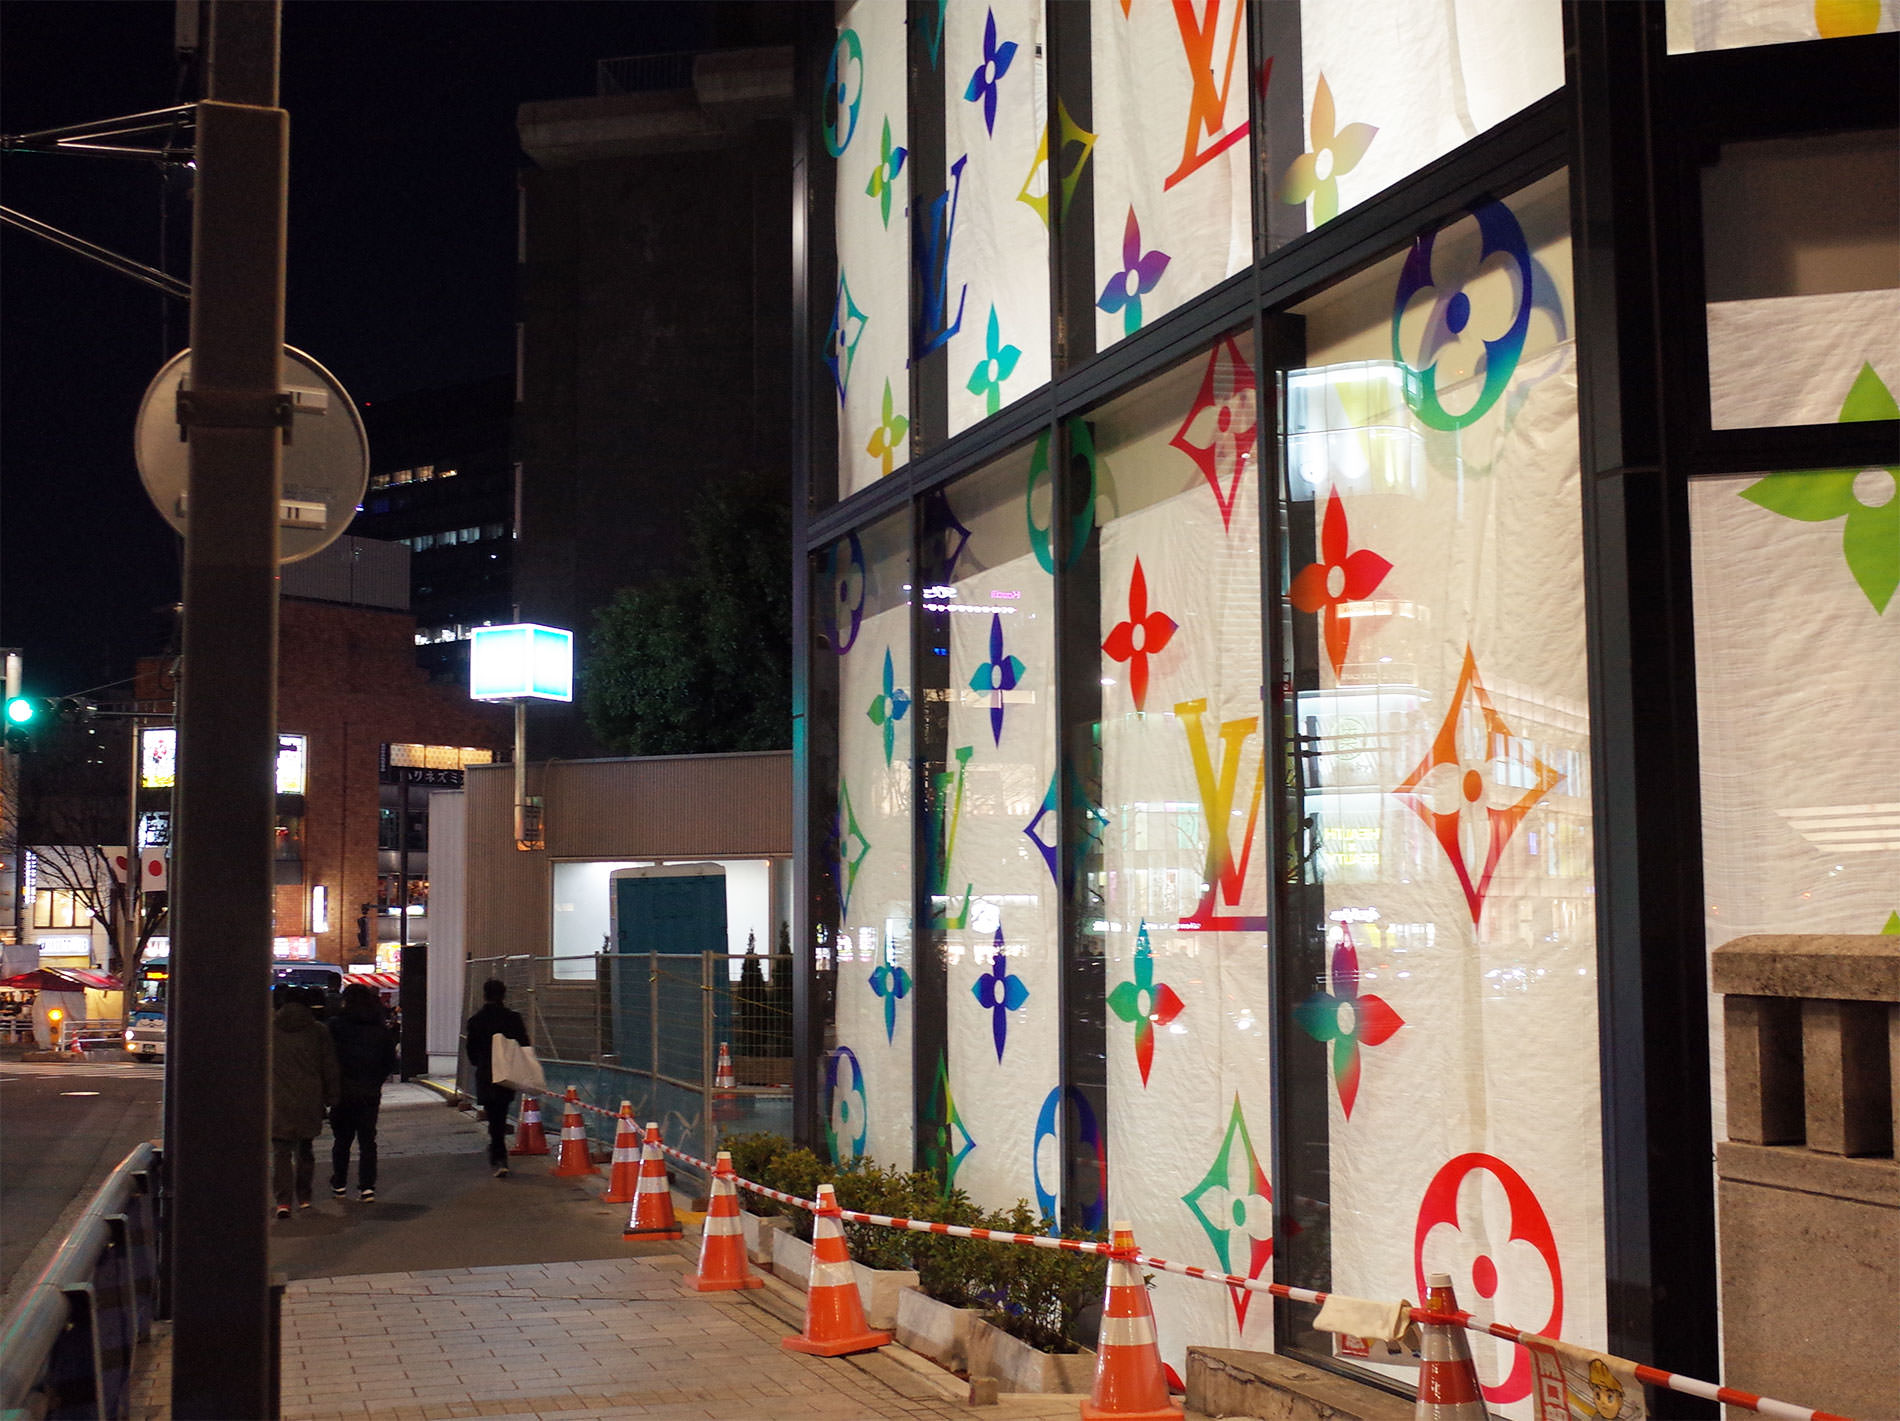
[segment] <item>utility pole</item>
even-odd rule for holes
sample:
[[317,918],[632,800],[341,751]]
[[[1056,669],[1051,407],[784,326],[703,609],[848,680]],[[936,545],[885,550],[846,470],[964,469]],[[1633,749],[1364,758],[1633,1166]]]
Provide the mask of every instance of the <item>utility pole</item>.
[[171,1415],[181,1421],[277,1417],[276,1338],[269,1277],[270,969],[272,949],[275,711],[281,447],[290,424],[288,400],[281,396],[288,124],[278,100],[279,0],[210,0],[206,100],[198,106],[189,390],[179,392],[179,416],[189,440],[189,496],[183,583],[183,652],[191,672],[180,689],[173,898],[173,993],[168,1013],[168,1172],[173,1201],[170,1236],[174,1331]]

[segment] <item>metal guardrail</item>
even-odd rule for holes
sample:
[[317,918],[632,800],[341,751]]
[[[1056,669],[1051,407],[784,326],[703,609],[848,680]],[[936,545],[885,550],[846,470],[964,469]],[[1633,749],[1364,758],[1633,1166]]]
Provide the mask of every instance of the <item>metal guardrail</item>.
[[151,1143],[141,1143],[115,1168],[53,1257],[10,1314],[0,1335],[0,1419],[26,1421],[82,1417],[108,1421],[129,1416],[132,1380],[140,1346],[148,1341],[159,1307],[161,1216],[164,1198],[162,1153]]

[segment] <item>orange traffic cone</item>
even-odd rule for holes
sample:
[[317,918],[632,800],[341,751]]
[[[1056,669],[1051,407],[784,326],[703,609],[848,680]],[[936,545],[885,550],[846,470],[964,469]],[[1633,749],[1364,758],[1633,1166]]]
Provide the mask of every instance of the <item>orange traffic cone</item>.
[[[1455,1321],[1421,1321],[1421,1362],[1415,1421],[1486,1421],[1488,1414],[1464,1327]],[[1433,1273],[1427,1278],[1426,1312],[1448,1319],[1461,1316],[1449,1274]]]
[[763,1287],[763,1279],[749,1273],[733,1168],[729,1152],[722,1150],[717,1153],[712,1181],[708,1213],[704,1221],[698,1271],[692,1285],[699,1291],[732,1290]]
[[523,1095],[519,1115],[516,1139],[509,1153],[513,1155],[546,1155],[550,1153],[544,1134],[536,1096],[530,1093]]
[[551,1173],[556,1176],[577,1176],[598,1174],[598,1170],[591,1162],[587,1137],[574,1087],[570,1086],[565,1093],[560,1152],[556,1168]]
[[714,1081],[715,1093],[712,1103],[712,1117],[717,1120],[730,1120],[736,1118],[740,1112],[739,1100],[735,1094],[736,1082],[727,1042],[720,1042]]
[[814,1355],[832,1357],[875,1349],[891,1343],[891,1332],[869,1330],[854,1272],[845,1244],[839,1207],[831,1184],[819,1184],[808,1291],[805,1329],[801,1335],[781,1339],[784,1348]]
[[622,1238],[639,1241],[676,1240],[684,1237],[675,1218],[665,1165],[660,1146],[659,1126],[649,1121],[641,1154],[638,1179],[633,1208]]
[[1184,1411],[1170,1402],[1167,1379],[1159,1353],[1153,1315],[1146,1287],[1133,1261],[1136,1251],[1131,1222],[1119,1221],[1113,1225],[1104,1307],[1099,1336],[1097,1370],[1090,1394],[1079,1410],[1083,1421],[1178,1421]]
[[630,1203],[636,1200],[640,1162],[640,1134],[629,1102],[622,1100],[618,1117],[607,1192],[603,1196],[603,1202]]

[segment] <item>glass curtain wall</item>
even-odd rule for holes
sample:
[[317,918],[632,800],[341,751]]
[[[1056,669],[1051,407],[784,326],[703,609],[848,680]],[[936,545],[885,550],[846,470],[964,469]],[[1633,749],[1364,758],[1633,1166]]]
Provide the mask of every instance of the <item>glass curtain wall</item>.
[[[837,5],[819,125],[838,172],[808,281],[840,454],[810,475],[820,514],[812,660],[819,712],[803,774],[836,816],[807,869],[820,983],[835,994],[820,1093],[832,1156],[928,1167],[988,1208],[1029,1200],[1071,1230],[1130,1218],[1144,1248],[1193,1265],[1372,1298],[1417,1297],[1444,1270],[1471,1311],[1591,1348],[1669,1333],[1628,1271],[1648,1268],[1669,1207],[1706,1224],[1703,1198],[1660,1203],[1644,1164],[1606,1156],[1605,1124],[1665,1155],[1668,1114],[1599,1057],[1636,1016],[1680,998],[1648,960],[1672,910],[1627,863],[1601,877],[1626,892],[1599,932],[1596,804],[1653,806],[1607,714],[1593,746],[1590,699],[1619,706],[1587,647],[1654,649],[1604,532],[1613,486],[1688,495],[1689,534],[1655,533],[1666,554],[1692,553],[1710,944],[1745,931],[1892,929],[1896,807],[1863,787],[1895,779],[1895,471],[1696,461],[1712,434],[1896,417],[1892,134],[1647,133],[1647,154],[1704,166],[1642,240],[1703,202],[1706,293],[1667,289],[1678,253],[1631,255],[1561,157],[1598,102],[1583,82],[1565,106],[1565,12],[1556,0],[1206,0]],[[1312,1311],[1165,1274],[1152,1283],[1163,1359],[1180,1372],[1188,1345],[1277,1348],[1406,1388],[1416,1382],[1312,1329]],[[1832,34],[1847,13],[1891,29],[1893,6],[1670,0],[1671,46],[1706,49]],[[1626,417],[1604,355],[1578,339],[1661,316],[1668,378],[1700,379],[1705,295],[1709,403],[1672,387]],[[1479,1339],[1486,1406],[1515,1421],[1536,1411],[1526,1355]],[[1579,4],[1569,63],[1602,81],[1584,26],[1616,11]],[[1824,176],[1865,200],[1811,220],[1811,182]],[[1649,23],[1659,88],[1712,58],[1662,59],[1662,14]],[[1687,643],[1657,691],[1674,709],[1689,673]],[[1654,1269],[1706,1273],[1692,1243]],[[1619,263],[1665,278],[1649,297]],[[1572,273],[1572,230],[1597,243]]]
[[[1283,376],[1287,618],[1296,701],[1292,741],[1300,874],[1290,889],[1283,953],[1285,1049],[1301,1119],[1286,1159],[1304,1230],[1284,1268],[1357,1296],[1417,1295],[1428,1272],[1448,1271],[1467,1309],[1594,1346],[1604,1346],[1603,1224],[1588,694],[1567,187],[1560,174],[1419,236],[1407,251],[1303,304],[1307,365]],[[1520,1348],[1475,1343],[1488,1404],[1506,1410],[1530,1398],[1531,1368]]]
[[815,679],[825,678],[837,724],[819,729],[835,747],[834,767],[821,788],[831,806],[818,854],[828,918],[819,919],[815,977],[829,1006],[820,1097],[830,1157],[841,1164],[866,1153],[884,1161],[908,1161],[913,1149],[912,1069],[917,965],[913,926],[913,739],[917,718],[911,656],[910,520],[899,515],[845,536],[815,562]]

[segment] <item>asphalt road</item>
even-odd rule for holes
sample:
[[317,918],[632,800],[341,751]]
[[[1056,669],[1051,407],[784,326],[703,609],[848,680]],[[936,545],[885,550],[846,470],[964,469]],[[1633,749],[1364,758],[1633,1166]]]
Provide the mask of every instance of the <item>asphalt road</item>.
[[32,1067],[0,1064],[0,1293],[9,1303],[16,1287],[24,1286],[51,1253],[71,1216],[77,1214],[109,1173],[137,1143],[159,1135],[163,1066],[112,1064]]

